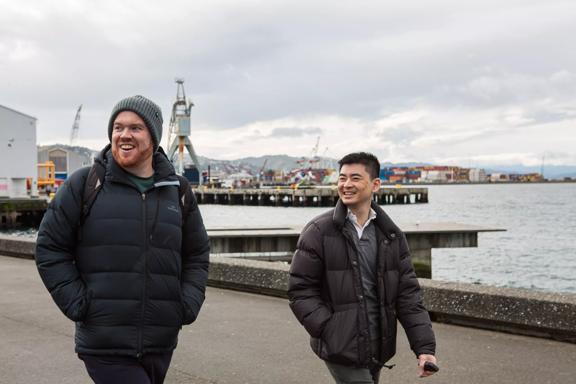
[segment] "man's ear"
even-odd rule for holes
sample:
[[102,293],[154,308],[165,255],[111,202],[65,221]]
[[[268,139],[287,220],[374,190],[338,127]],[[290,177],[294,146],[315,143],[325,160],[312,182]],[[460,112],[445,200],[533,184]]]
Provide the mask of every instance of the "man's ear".
[[372,180],[372,192],[377,192],[380,188],[381,184],[381,180],[380,178],[376,178]]

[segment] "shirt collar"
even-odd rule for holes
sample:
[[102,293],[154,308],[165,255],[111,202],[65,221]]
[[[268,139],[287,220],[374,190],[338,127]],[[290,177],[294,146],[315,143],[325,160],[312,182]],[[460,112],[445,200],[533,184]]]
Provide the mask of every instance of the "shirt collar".
[[372,220],[376,218],[376,214],[375,210],[371,208],[370,211],[368,219],[364,224],[365,225],[361,226],[360,225],[357,220],[357,216],[350,210],[348,209],[347,219],[351,222],[357,233],[358,237],[358,239],[361,239],[364,231],[368,226],[371,222]]
[[[345,217],[354,223],[358,224],[357,216],[349,209],[347,211],[347,217]],[[375,219],[377,215],[375,210],[372,208],[370,208],[370,211],[368,219],[365,224],[364,226],[366,226],[371,220]]]

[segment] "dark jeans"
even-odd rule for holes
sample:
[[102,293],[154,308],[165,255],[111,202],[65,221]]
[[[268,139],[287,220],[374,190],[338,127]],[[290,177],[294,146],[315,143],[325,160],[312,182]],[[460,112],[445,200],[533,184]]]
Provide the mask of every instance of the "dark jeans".
[[162,384],[168,370],[172,356],[172,352],[165,354],[153,354],[145,355],[139,359],[134,357],[118,356],[103,356],[79,354],[78,356],[84,363],[89,375],[96,384]]

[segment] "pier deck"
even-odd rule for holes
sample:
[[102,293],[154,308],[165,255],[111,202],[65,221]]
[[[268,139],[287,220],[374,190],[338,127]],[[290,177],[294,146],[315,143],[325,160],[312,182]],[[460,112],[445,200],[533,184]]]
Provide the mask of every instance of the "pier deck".
[[17,227],[19,226],[26,227],[35,226],[39,224],[48,206],[48,200],[42,197],[34,198],[6,198],[2,197],[0,200],[0,229]]
[[[290,311],[286,300],[212,288],[208,288],[206,301],[198,320],[194,324],[183,328],[167,379],[165,384],[268,384],[333,383],[325,367],[309,348],[307,335]],[[487,384],[565,384],[573,381],[576,345],[548,340],[435,323],[434,327],[438,343],[438,357],[441,370],[437,375],[423,380],[416,377],[416,361],[401,330],[398,336],[398,353],[391,362],[398,365],[390,371],[383,370],[382,383],[427,384],[446,383]],[[59,312],[41,282],[33,261],[0,256],[0,341],[0,383],[13,384],[90,384],[81,362],[73,352],[73,339],[74,325]]]
[[[208,234],[211,241],[211,252],[215,254],[234,254],[271,253],[268,255],[248,256],[255,259],[262,259],[290,261],[292,253],[294,252],[301,228],[280,228],[269,228],[235,229],[228,228],[216,229],[209,229]],[[432,248],[441,248],[478,247],[478,234],[487,232],[504,231],[503,229],[491,228],[455,223],[438,223],[406,224],[400,223],[399,227],[405,233],[411,253],[412,259],[419,277],[431,278],[432,264]]]
[[[266,206],[318,207],[333,207],[338,199],[337,187],[321,187],[292,189],[288,188],[250,189],[222,189],[201,187],[192,189],[199,203],[205,204],[243,205]],[[377,203],[381,205],[397,204],[428,203],[428,189],[421,187],[382,187],[374,196]]]

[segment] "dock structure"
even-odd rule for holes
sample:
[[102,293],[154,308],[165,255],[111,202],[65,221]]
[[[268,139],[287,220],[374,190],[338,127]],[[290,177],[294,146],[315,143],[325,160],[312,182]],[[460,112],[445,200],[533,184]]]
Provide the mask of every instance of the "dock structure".
[[0,229],[20,227],[37,227],[39,224],[48,206],[48,201],[43,198],[0,198]]
[[[290,262],[300,233],[300,228],[256,228],[234,229],[230,228],[214,229],[208,229],[212,253],[262,260]],[[478,233],[504,231],[503,229],[482,227],[472,225],[452,223],[425,223],[421,224],[398,224],[406,236],[412,259],[418,277],[432,278],[432,249],[441,248],[478,247]]]
[[[338,193],[336,187],[293,188],[247,189],[201,188],[192,188],[197,200],[201,204],[243,205],[262,206],[307,207],[334,207],[338,199]],[[379,205],[428,203],[428,189],[420,187],[416,188],[408,187],[383,187],[373,195],[375,200]]]

